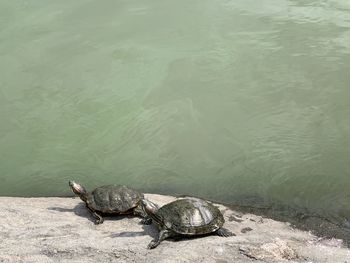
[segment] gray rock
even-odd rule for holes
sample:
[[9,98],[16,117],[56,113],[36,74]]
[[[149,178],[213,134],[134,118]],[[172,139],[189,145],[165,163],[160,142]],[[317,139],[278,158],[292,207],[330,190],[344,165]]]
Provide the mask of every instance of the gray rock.
[[[334,242],[319,241],[319,239],[308,232],[291,229],[288,224],[265,218],[263,223],[259,223],[260,217],[250,214],[243,214],[241,223],[228,218],[238,213],[219,205],[219,209],[223,212],[226,223],[224,227],[238,235],[222,239],[218,236],[208,236],[192,239],[166,240],[155,250],[148,250],[145,245],[149,243],[157,234],[157,230],[154,225],[140,225],[140,218],[130,216],[110,217],[104,224],[98,225],[91,224],[92,216],[82,201],[78,198],[22,198],[0,197],[0,233],[2,238],[0,244],[0,262],[4,263],[39,262],[65,262],[69,263],[80,262],[174,262],[213,262],[217,263],[232,262],[238,263],[255,262],[314,262],[321,263],[330,262],[334,263],[350,261],[350,250],[342,246],[340,241]],[[173,201],[175,197],[156,195],[145,195],[148,199],[160,205]],[[244,233],[239,230],[249,227],[254,230]]]

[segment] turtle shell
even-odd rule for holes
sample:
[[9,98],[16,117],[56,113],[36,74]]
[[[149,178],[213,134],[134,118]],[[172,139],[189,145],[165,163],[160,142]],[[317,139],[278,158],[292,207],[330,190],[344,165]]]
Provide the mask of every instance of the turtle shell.
[[173,231],[179,234],[190,235],[195,235],[208,234],[214,232],[223,226],[224,222],[224,218],[222,214],[218,208],[210,203],[204,200],[196,198],[183,198],[185,199],[180,199],[163,206],[156,213],[156,215],[159,219],[164,227]]
[[118,214],[128,213],[139,204],[144,195],[136,190],[130,188],[123,185],[105,185],[97,188],[90,193],[88,195],[86,203],[92,210],[99,211],[103,213],[114,213]]

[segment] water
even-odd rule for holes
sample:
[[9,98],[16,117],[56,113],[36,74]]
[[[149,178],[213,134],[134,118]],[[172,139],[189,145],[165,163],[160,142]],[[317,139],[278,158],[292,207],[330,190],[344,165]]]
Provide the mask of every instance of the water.
[[170,194],[192,194],[231,204],[266,206],[277,204],[283,207],[306,209],[329,218],[334,217],[343,222],[350,218],[350,4],[347,0],[310,1],[286,0],[196,0],[146,0],[142,1],[124,0],[27,1],[23,0],[0,0],[0,196],[59,196],[71,194],[67,182],[71,179],[81,182],[89,188],[108,183],[122,183],[147,191]]

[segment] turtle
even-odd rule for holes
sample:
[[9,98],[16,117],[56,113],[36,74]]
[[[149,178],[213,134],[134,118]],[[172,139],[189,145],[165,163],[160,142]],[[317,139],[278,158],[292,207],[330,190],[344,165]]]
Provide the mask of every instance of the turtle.
[[148,246],[148,249],[156,248],[160,243],[160,242],[169,237],[193,236],[202,235],[215,234],[224,237],[234,236],[235,234],[222,227],[225,221],[223,216],[219,209],[208,201],[202,199],[191,197],[188,197],[176,200],[165,205],[160,208],[155,204],[149,200],[145,199],[142,199],[142,204],[143,208],[153,221],[158,225],[159,231],[158,237],[151,241]]
[[69,185],[74,193],[79,196],[81,200],[85,202],[87,207],[91,212],[95,218],[94,224],[100,224],[104,222],[103,215],[108,214],[117,214],[121,215],[128,214],[133,214],[139,216],[143,218],[141,223],[146,224],[151,224],[151,218],[147,214],[142,208],[141,201],[144,197],[144,195],[138,191],[124,185],[106,185],[98,187],[91,192],[87,192],[85,188],[81,185],[73,181],[69,181]]

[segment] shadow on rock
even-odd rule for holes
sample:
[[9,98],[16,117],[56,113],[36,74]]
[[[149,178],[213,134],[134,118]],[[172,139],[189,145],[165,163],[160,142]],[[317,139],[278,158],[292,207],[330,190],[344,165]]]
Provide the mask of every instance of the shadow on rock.
[[[196,235],[192,236],[184,235],[179,234],[166,239],[167,241],[176,242],[188,240],[200,239],[212,236],[216,236],[216,234],[214,233],[209,233],[205,234]],[[141,232],[150,236],[154,239],[156,239],[158,236],[159,232],[156,226],[152,224],[153,225],[143,225],[144,232]]]
[[143,230],[144,230],[143,232],[148,235],[152,237],[152,238],[156,238],[158,236],[158,232],[159,232],[157,228],[154,224],[150,224],[152,225],[142,225]]
[[[159,232],[157,227],[156,226],[152,224],[153,225],[144,225],[141,227],[145,230],[142,233],[146,234],[150,236],[154,239],[158,237]],[[177,235],[173,237],[167,238],[168,241],[172,241],[177,242],[183,240],[188,240],[201,238],[212,235],[213,234],[207,234],[203,235],[191,236]]]
[[133,232],[125,231],[126,232],[122,232],[110,235],[111,238],[122,237],[134,237],[147,235],[148,234],[144,231]]
[[157,237],[158,236],[158,232],[157,228],[153,225],[142,225],[143,231],[134,231],[136,232],[126,231],[117,233],[110,235],[111,238],[122,237],[130,237],[143,236],[147,235],[153,238]]
[[66,213],[73,213],[78,216],[86,218],[90,221],[95,223],[95,219],[91,213],[86,207],[87,206],[83,203],[80,203],[73,208],[52,207],[47,208],[48,210],[61,212]]
[[[75,215],[86,218],[90,221],[94,223],[95,223],[95,218],[89,210],[84,203],[79,203],[79,204],[75,206],[76,207],[69,209],[71,208],[51,207],[47,208],[48,210],[62,212],[73,212]],[[106,220],[117,221],[127,217],[135,217],[132,215],[116,215],[106,214],[102,214],[102,215],[105,221]]]

